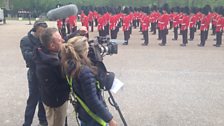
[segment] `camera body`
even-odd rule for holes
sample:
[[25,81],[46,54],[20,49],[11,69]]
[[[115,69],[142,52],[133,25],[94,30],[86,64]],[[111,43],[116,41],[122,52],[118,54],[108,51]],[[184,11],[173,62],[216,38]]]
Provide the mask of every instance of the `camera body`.
[[105,37],[97,36],[97,39],[95,40],[90,40],[89,43],[89,55],[88,55],[92,62],[96,62],[98,61],[102,62],[103,58],[103,56],[107,55],[111,55],[119,53],[118,52],[118,44],[110,40],[110,38],[106,36]]

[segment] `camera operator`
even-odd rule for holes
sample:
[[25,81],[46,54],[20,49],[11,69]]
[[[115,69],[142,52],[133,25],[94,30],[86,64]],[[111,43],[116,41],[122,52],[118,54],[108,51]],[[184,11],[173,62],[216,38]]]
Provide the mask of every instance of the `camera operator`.
[[27,100],[27,104],[25,112],[25,118],[23,126],[31,126],[35,112],[36,107],[39,102],[38,108],[39,106],[38,112],[39,124],[42,126],[47,126],[47,122],[45,114],[45,111],[41,99],[40,101],[39,85],[37,81],[36,75],[35,73],[36,67],[33,59],[34,49],[40,47],[41,44],[39,39],[40,35],[47,26],[47,25],[45,22],[41,21],[36,21],[34,24],[33,28],[29,31],[27,36],[23,37],[20,42],[20,46],[23,57],[26,63],[26,67],[29,68],[27,72],[28,85],[29,91],[29,95]]
[[76,36],[83,36],[88,37],[87,33],[88,34],[87,28],[84,26],[83,26],[78,30],[77,30],[71,34],[65,37],[64,40],[67,41],[69,40],[67,39],[69,39]]
[[84,107],[82,103],[81,102],[77,102],[76,112],[78,113],[78,117],[81,123],[81,126],[98,126],[102,125],[92,116],[86,110],[85,107],[89,109],[93,114],[101,119],[104,124],[109,124],[109,126],[117,126],[117,124],[110,112],[108,110],[101,94],[101,90],[98,88],[96,79],[97,69],[95,66],[93,66],[90,60],[87,55],[88,55],[88,49],[89,47],[88,42],[86,37],[81,36],[77,36],[72,38],[68,40],[68,42],[63,44],[61,50],[61,60],[62,68],[65,74],[69,77],[70,77],[70,82],[72,81],[73,88],[76,95],[80,99],[84,102],[86,106]]
[[46,112],[47,119],[48,123],[48,126],[64,126],[65,124],[66,117],[68,104],[69,92],[69,86],[67,83],[66,79],[62,76],[61,72],[61,68],[59,56],[59,52],[61,44],[64,42],[60,34],[56,28],[47,28],[43,33],[40,38],[41,40],[42,46],[36,50],[35,55],[36,70],[37,78],[40,84],[41,97],[43,101]]

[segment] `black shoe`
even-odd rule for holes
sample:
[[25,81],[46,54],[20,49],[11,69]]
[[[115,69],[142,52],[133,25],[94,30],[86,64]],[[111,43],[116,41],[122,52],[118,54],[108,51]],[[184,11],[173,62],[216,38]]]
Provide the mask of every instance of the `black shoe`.
[[124,42],[123,45],[128,45],[128,43],[126,42]]
[[204,45],[200,44],[197,45],[200,47],[204,47]]
[[212,40],[216,41],[216,39],[214,39]]
[[39,123],[38,126],[48,126],[48,123],[46,122],[42,123]]
[[193,39],[188,39],[189,41],[193,41]]
[[144,43],[140,44],[143,46],[147,46],[149,44]]
[[215,44],[212,46],[220,47],[220,45]]
[[141,40],[144,40],[144,38],[141,38]]
[[155,35],[157,33],[152,33],[152,35]]
[[172,40],[178,40],[174,38],[173,38]]
[[185,47],[187,45],[185,44],[180,44],[180,46]]
[[165,44],[161,43],[158,44],[161,46],[165,46]]
[[161,40],[159,37],[157,40]]

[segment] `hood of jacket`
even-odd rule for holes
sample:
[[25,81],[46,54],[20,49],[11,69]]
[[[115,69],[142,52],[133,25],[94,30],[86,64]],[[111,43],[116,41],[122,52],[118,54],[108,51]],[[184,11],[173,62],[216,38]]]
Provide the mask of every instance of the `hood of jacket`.
[[39,64],[37,63],[47,64],[55,66],[60,65],[60,61],[59,56],[57,52],[51,52],[43,47],[39,48],[38,47],[35,51],[34,58],[35,63]]

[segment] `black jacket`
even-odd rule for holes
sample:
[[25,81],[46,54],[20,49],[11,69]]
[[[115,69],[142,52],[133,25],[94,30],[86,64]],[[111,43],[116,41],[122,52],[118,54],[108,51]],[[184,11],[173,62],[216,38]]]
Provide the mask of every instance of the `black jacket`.
[[39,81],[40,87],[41,96],[43,103],[50,107],[58,107],[64,104],[65,101],[68,100],[69,94],[69,86],[66,79],[63,77],[62,76],[60,62],[59,58],[57,53],[52,53],[47,50],[43,48],[38,48],[35,52],[35,53],[36,73],[38,81]]
[[[75,80],[75,77],[72,78],[74,78],[72,82],[73,82],[73,88],[78,96],[81,98],[91,111],[103,119],[104,121],[109,122],[113,117],[107,108],[102,97],[100,89],[97,88],[96,81],[94,74],[92,72],[89,67],[85,66],[83,66],[80,71],[79,75]],[[85,122],[87,122],[92,119],[86,112],[80,104],[78,104],[77,109],[78,115],[81,120]],[[75,63],[70,63],[73,61],[69,62],[70,68],[69,72],[75,69],[74,64]]]
[[35,69],[35,64],[33,58],[34,54],[34,50],[37,48],[39,48],[41,44],[39,38],[35,38],[37,37],[33,36],[32,31],[32,30],[28,32],[27,36],[23,37],[20,42],[20,46],[23,57],[26,63],[26,67],[33,68],[35,71],[34,67]]

